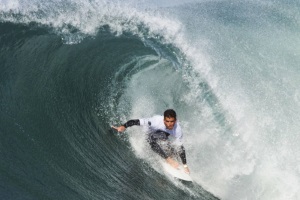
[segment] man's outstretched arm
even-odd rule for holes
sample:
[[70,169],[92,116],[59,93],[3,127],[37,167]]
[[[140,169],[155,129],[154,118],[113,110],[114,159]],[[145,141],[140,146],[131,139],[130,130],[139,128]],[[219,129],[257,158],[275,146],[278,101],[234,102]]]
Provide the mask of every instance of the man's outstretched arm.
[[115,129],[119,132],[122,132],[126,130],[126,128],[136,125],[140,125],[140,123],[139,119],[133,119],[126,122],[126,123],[118,127],[113,126],[111,127]]

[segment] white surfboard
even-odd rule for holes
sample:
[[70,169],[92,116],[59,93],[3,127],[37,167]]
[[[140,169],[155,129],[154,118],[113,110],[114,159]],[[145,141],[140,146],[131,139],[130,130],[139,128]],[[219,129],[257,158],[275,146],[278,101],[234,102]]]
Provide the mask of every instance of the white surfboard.
[[184,168],[183,170],[183,166],[180,166],[179,169],[176,169],[167,163],[165,162],[163,162],[162,165],[165,172],[166,172],[175,178],[186,181],[192,181],[192,179],[189,174],[185,173]]

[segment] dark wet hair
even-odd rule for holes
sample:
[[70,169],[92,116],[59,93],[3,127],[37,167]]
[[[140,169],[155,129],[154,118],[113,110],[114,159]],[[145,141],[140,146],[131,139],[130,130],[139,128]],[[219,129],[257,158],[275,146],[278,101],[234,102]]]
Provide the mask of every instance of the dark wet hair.
[[165,110],[164,114],[164,118],[169,117],[167,118],[171,118],[171,117],[176,119],[176,112],[172,109],[168,109],[166,110]]

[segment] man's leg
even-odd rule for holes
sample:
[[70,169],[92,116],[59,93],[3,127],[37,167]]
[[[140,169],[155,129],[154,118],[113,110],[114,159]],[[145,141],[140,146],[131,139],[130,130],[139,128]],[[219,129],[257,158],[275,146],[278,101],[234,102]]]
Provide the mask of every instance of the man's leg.
[[157,139],[151,139],[151,141],[149,143],[151,147],[151,149],[165,159],[169,158],[168,157],[168,156],[159,145],[157,142]]
[[171,165],[172,167],[177,168],[179,167],[179,164],[173,159],[166,154],[157,142],[157,139],[152,137],[149,138],[149,143],[151,147],[152,150],[158,154],[163,158],[165,159],[167,163]]

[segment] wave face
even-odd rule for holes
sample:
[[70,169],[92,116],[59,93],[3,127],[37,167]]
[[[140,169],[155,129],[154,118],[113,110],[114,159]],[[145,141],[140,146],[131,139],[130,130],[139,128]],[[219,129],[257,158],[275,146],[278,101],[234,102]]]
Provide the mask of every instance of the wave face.
[[[292,1],[237,1],[233,2],[219,1],[167,1],[163,3],[152,1],[83,1],[79,0],[58,1],[4,1],[0,5],[0,185],[0,199],[181,199],[264,199],[283,200],[300,198],[299,138],[300,85],[299,68],[299,26],[300,22],[299,3]],[[151,152],[140,127],[133,127],[124,134],[115,133],[109,126],[124,123],[127,119],[147,117],[161,113],[168,108],[175,108],[185,133],[184,138],[188,161],[195,184],[186,184],[173,179],[164,174],[157,163],[158,157]]]

